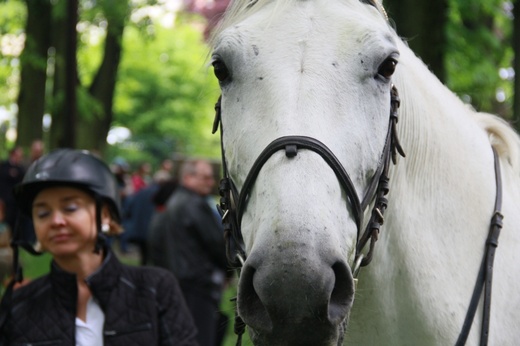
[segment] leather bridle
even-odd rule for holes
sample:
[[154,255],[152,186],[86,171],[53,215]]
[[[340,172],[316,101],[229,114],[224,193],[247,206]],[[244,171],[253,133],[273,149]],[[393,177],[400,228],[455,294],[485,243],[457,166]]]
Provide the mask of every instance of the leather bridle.
[[[392,85],[389,124],[384,147],[378,167],[368,186],[365,190],[364,197],[360,200],[350,177],[341,163],[327,146],[315,138],[304,136],[286,136],[275,139],[263,150],[253,164],[239,192],[230,177],[226,162],[223,138],[223,127],[221,123],[221,96],[215,106],[215,116],[212,133],[216,132],[221,124],[220,138],[221,142],[223,177],[220,182],[219,191],[221,198],[218,207],[222,220],[228,260],[239,272],[245,261],[246,257],[240,225],[250,194],[260,170],[273,154],[281,150],[285,150],[285,155],[290,159],[295,157],[299,150],[310,150],[320,155],[333,171],[338,179],[348,198],[357,229],[357,239],[355,259],[352,269],[353,277],[357,278],[360,268],[369,264],[373,258],[374,246],[378,238],[388,204],[386,197],[389,191],[389,179],[388,174],[391,160],[395,165],[398,154],[405,158],[404,152],[399,142],[396,129],[398,118],[397,110],[401,104],[396,87]],[[483,320],[481,330],[481,346],[488,345],[492,279],[494,257],[502,224],[503,215],[501,214],[502,194],[502,187],[499,158],[493,147],[496,181],[495,211],[492,218],[484,256],[464,323],[455,346],[465,345],[475,315],[482,291],[484,288],[484,299]],[[235,310],[235,332],[238,336],[237,345],[241,345],[241,338],[246,326]],[[369,220],[363,233],[362,232],[364,211],[374,202]],[[362,251],[370,241],[369,248],[366,254]]]
[[[341,163],[327,146],[315,138],[304,136],[285,136],[274,140],[264,149],[254,163],[246,178],[240,193],[230,177],[226,161],[223,139],[223,129],[221,115],[221,96],[215,106],[215,116],[212,133],[217,132],[220,123],[220,135],[223,177],[220,182],[219,191],[221,197],[218,209],[222,219],[226,244],[226,253],[229,263],[237,269],[239,275],[246,258],[242,234],[240,228],[242,218],[251,190],[262,167],[273,154],[284,149],[286,156],[290,159],[296,156],[299,149],[311,150],[321,156],[335,174],[348,197],[357,227],[357,239],[355,259],[352,272],[355,279],[361,267],[369,264],[373,257],[374,245],[378,238],[380,229],[384,222],[384,214],[389,201],[385,197],[389,190],[389,181],[388,174],[390,162],[396,163],[397,155],[406,156],[398,140],[396,127],[398,120],[397,110],[400,104],[397,88],[392,85],[391,92],[389,124],[384,147],[378,167],[365,192],[364,197],[360,200],[350,177]],[[234,330],[238,337],[236,345],[241,345],[242,336],[245,331],[245,324],[235,308],[235,319]],[[369,221],[364,232],[361,233],[364,212],[368,206],[375,198],[375,201]],[[370,240],[370,245],[366,256],[362,251]]]
[[[304,136],[286,136],[275,139],[262,151],[252,166],[239,193],[230,177],[226,162],[223,141],[223,129],[221,125],[221,139],[223,178],[220,183],[219,191],[221,196],[219,209],[224,227],[228,260],[236,267],[240,267],[246,258],[240,226],[243,214],[251,191],[258,175],[263,166],[273,154],[284,149],[286,156],[290,159],[296,156],[299,150],[307,149],[314,152],[321,156],[334,172],[346,194],[357,226],[357,240],[355,262],[353,273],[355,277],[360,267],[368,265],[372,259],[375,244],[384,221],[384,213],[387,207],[388,201],[385,197],[389,190],[389,183],[388,172],[391,160],[395,163],[398,152],[403,158],[405,155],[397,136],[396,125],[398,121],[397,109],[401,105],[396,87],[392,85],[391,92],[391,105],[388,130],[384,147],[378,167],[365,192],[363,199],[359,199],[358,194],[350,177],[339,160],[327,146],[315,138]],[[375,198],[370,219],[363,234],[362,232],[364,211]],[[216,114],[213,129],[213,134],[217,131],[219,123],[221,123],[221,98],[215,106]],[[366,256],[362,251],[370,240],[370,245]]]

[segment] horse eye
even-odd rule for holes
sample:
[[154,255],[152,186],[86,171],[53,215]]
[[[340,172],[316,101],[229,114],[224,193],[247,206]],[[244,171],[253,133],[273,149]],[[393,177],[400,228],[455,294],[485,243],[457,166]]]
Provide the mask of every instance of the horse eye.
[[377,74],[388,79],[392,76],[395,71],[397,65],[397,61],[393,58],[387,58],[380,66]]
[[225,63],[220,60],[214,60],[212,64],[214,69],[214,73],[217,79],[221,82],[223,82],[227,80],[230,76],[229,71]]

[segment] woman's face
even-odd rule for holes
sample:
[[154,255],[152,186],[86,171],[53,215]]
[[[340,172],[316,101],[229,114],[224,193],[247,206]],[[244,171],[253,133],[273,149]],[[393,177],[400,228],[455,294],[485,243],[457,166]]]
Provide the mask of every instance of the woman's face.
[[32,214],[36,235],[43,249],[49,252],[55,257],[64,257],[75,256],[85,252],[92,253],[94,248],[97,236],[97,231],[95,219],[95,203],[94,198],[82,190],[70,187],[51,187],[41,191],[36,197],[33,202]]

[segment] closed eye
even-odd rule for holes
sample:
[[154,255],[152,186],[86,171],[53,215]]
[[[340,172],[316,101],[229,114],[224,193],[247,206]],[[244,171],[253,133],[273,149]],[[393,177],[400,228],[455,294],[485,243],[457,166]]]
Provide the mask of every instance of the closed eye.
[[43,219],[48,216],[50,215],[50,211],[47,209],[39,208],[35,208],[33,212],[33,216],[39,219]]
[[70,213],[75,211],[78,210],[78,204],[74,203],[70,203],[70,204],[65,205],[63,209],[64,211],[65,212]]

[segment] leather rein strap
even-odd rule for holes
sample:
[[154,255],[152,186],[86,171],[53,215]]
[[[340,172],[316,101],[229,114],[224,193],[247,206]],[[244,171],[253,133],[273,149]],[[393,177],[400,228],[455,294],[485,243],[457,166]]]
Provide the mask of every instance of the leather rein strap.
[[490,317],[491,301],[493,268],[496,249],[498,245],[498,240],[502,226],[503,215],[501,214],[502,204],[502,183],[500,165],[499,159],[495,149],[493,147],[494,162],[496,185],[496,192],[494,213],[491,219],[488,237],[486,242],[485,251],[470,303],[463,326],[455,346],[461,346],[465,345],[473,322],[483,289],[484,289],[484,298],[483,313],[481,331],[480,346],[488,345]]

